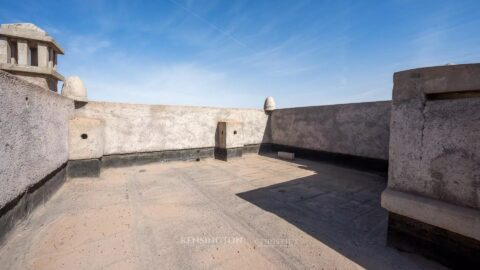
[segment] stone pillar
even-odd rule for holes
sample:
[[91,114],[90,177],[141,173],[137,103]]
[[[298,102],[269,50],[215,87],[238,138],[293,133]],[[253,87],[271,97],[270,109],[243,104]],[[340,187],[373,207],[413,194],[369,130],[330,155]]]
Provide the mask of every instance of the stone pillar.
[[10,61],[10,48],[9,46],[7,37],[0,37],[0,63],[9,63]]
[[18,65],[28,65],[28,57],[29,51],[28,44],[26,40],[18,40],[17,43],[18,61]]
[[38,66],[43,68],[48,67],[49,55],[48,49],[49,51],[48,45],[39,43],[37,47],[38,61]]

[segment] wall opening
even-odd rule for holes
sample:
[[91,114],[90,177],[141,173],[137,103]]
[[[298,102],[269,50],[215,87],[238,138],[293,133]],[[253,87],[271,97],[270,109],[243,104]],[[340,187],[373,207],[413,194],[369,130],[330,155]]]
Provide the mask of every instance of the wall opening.
[[18,49],[16,41],[9,41],[10,53],[10,63],[13,64],[17,64],[18,62]]
[[36,45],[29,47],[29,55],[30,59],[28,61],[31,66],[38,66],[38,50],[36,46]]
[[88,137],[88,135],[84,133],[85,134],[81,134],[81,138],[83,139],[87,139]]

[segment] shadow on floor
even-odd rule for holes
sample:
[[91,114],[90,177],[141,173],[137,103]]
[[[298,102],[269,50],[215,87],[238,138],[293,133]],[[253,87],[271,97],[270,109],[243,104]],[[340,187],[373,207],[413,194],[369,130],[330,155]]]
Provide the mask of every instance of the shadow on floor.
[[[307,169],[315,171],[314,175],[297,179],[241,193],[236,195],[257,206],[282,218],[332,248],[346,257],[367,268],[379,269],[386,267],[385,262],[394,250],[385,247],[387,222],[387,211],[380,207],[380,195],[386,186],[386,177],[375,174],[309,161],[301,160],[294,163]],[[378,261],[371,256],[383,257]]]

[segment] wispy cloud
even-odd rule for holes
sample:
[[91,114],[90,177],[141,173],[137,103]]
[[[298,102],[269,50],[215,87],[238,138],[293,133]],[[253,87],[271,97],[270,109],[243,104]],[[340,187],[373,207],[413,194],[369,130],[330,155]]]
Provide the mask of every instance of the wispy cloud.
[[109,47],[111,44],[109,40],[103,38],[99,38],[94,36],[82,35],[75,35],[69,40],[68,47],[69,53],[82,55],[84,57],[88,55],[93,54],[102,49]]
[[[448,2],[443,5],[433,5],[423,1],[383,1],[377,3],[341,1],[219,1],[177,0],[140,2],[123,0],[112,5],[110,1],[77,0],[72,6],[62,5],[54,12],[60,17],[35,15],[36,20],[66,48],[66,55],[60,59],[60,71],[65,75],[77,74],[83,78],[93,99],[141,103],[208,105],[242,107],[260,107],[266,95],[274,95],[280,107],[366,101],[390,98],[392,85],[391,75],[394,71],[425,65],[478,60],[480,56],[480,38],[476,33],[480,25],[480,19],[473,11],[480,6],[477,1]],[[22,10],[30,5],[10,1],[11,11],[0,7],[0,19],[16,10]],[[47,6],[32,2],[38,11],[34,14],[51,14]],[[33,11],[18,14],[18,18],[31,18]]]

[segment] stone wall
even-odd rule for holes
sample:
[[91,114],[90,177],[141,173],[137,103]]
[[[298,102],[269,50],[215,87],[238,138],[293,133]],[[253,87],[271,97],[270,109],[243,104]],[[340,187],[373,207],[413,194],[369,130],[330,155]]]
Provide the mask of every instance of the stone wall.
[[[249,109],[237,109],[183,106],[145,105],[98,102],[89,102],[82,107],[77,108],[75,116],[79,118],[90,118],[101,120],[104,124],[104,140],[103,155],[126,154],[171,150],[216,147],[216,134],[218,122],[224,120],[239,121],[243,122],[243,133],[242,140],[244,145],[266,143],[270,142],[268,122],[268,117],[263,110]],[[74,140],[82,140],[77,134],[70,145],[78,145]]]
[[363,157],[388,160],[389,128],[391,101],[375,102],[321,106],[280,109],[273,111],[271,120],[272,136],[272,143],[306,149]]
[[29,188],[33,186],[66,163],[68,159],[68,122],[74,111],[73,101],[38,86],[29,83],[5,72],[0,71],[0,204],[1,208],[24,193]]
[[[436,67],[411,70],[395,73],[394,78],[394,95],[392,110],[388,191],[384,195],[383,203],[390,211],[420,220],[424,222],[470,236],[474,235],[480,240],[480,230],[466,226],[468,222],[463,220],[460,227],[450,226],[462,219],[445,216],[446,224],[437,223],[442,219],[440,214],[428,219],[428,213],[422,213],[420,204],[449,204],[453,207],[464,207],[451,212],[469,212],[474,209],[478,211],[471,220],[480,227],[480,145],[480,64]],[[413,208],[390,202],[407,195],[416,196],[419,206]],[[442,214],[447,214],[446,209]]]
[[480,64],[435,67],[409,70],[395,73],[392,110],[388,188],[382,193],[382,206],[388,210],[392,218],[388,228],[392,239],[401,239],[393,245],[406,249],[404,244],[410,242],[410,250],[422,252],[435,250],[434,254],[426,254],[445,261],[446,253],[454,263],[478,261],[478,252],[480,252]]

